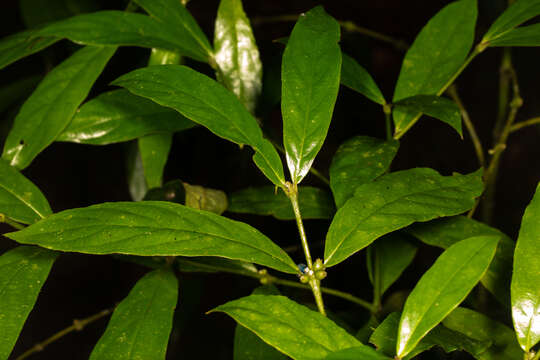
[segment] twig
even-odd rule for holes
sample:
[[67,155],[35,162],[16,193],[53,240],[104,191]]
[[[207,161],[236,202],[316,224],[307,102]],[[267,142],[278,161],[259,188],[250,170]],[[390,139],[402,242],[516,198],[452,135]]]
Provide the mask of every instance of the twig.
[[528,120],[519,122],[512,126],[511,125],[510,132],[511,133],[512,133],[519,130],[529,126],[538,125],[540,124],[540,117],[536,117]]
[[18,230],[21,230],[25,228],[26,226],[12,220],[4,214],[1,214],[0,212],[0,223],[5,223]]

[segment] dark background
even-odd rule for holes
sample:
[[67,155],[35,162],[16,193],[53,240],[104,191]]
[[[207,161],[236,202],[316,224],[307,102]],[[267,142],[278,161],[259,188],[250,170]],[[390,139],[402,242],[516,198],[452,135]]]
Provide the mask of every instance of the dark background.
[[[13,352],[16,357],[37,342],[70,325],[73,319],[87,317],[120,301],[148,269],[108,257],[66,254],[57,260]],[[129,144],[120,144],[102,147],[54,142],[23,173],[43,191],[54,211],[111,201],[130,200],[127,184],[126,158]],[[179,300],[168,358],[231,359],[234,322],[222,314],[204,315],[206,311],[229,300],[249,294],[258,283],[232,275],[196,274],[181,274]],[[165,173],[165,181],[177,179],[230,192],[252,185],[269,184],[252,162],[250,152],[215,136],[203,128],[196,128],[176,135]],[[243,0],[246,12],[251,19],[304,12],[320,2],[337,20],[348,20],[410,43],[429,19],[449,1],[438,0],[321,1],[283,0],[264,1]],[[494,226],[516,239],[523,210],[531,198],[540,176],[539,128],[529,128],[511,136],[502,160],[497,190]],[[462,141],[454,130],[441,122],[425,117],[402,138],[400,150],[392,166],[393,170],[431,166],[447,176],[453,172],[468,173],[479,168],[468,133]],[[497,95],[501,49],[490,49],[474,60],[457,81],[459,91],[486,150],[491,146],[491,130],[497,115]],[[341,87],[328,138],[314,165],[326,175],[333,155],[343,141],[355,135],[384,136],[384,117],[379,106],[348,89]],[[279,80],[282,46],[272,41],[290,34],[293,22],[263,23],[254,22],[254,30],[264,66],[265,86],[258,112],[267,134],[276,140],[282,135],[279,101]],[[0,3],[0,36],[5,36],[42,22],[72,15],[80,10],[121,9],[125,7],[124,1],[35,0],[18,2],[9,0]],[[387,99],[391,98],[404,53],[391,45],[343,30],[341,46],[372,74]],[[533,48],[515,48],[512,52],[524,102],[516,121],[525,120],[540,114],[539,68],[540,50]],[[0,72],[0,88],[28,76],[42,75],[68,56],[77,47],[66,40],[10,66]],[[86,359],[105,328],[107,320],[102,319],[78,333],[71,334],[48,346],[45,351],[32,357],[38,359]],[[371,292],[363,254],[353,257],[331,271],[324,285],[345,290],[370,301]],[[95,85],[90,97],[109,89],[107,84],[122,74],[146,64],[149,49],[121,48],[113,58]],[[296,245],[298,241],[295,223],[279,221],[269,217],[251,216],[226,213],[225,215],[254,225],[281,246]],[[386,294],[412,288],[420,276],[434,261],[439,251],[422,245],[414,263]],[[218,5],[217,0],[193,0],[188,7],[209,38],[213,39],[213,24]],[[333,312],[346,314],[351,327],[357,331],[368,316],[361,309],[341,300],[326,296],[325,301]],[[480,0],[477,38],[481,37],[505,5],[505,1]],[[306,221],[308,237],[313,244],[322,244],[329,223],[325,221]],[[4,138],[23,99],[3,111],[0,119],[0,143]],[[509,314],[489,298],[487,313],[509,324]],[[281,289],[299,302],[311,302],[311,293]],[[308,176],[303,183],[316,186],[325,186],[316,177]],[[0,247],[6,250],[16,245],[2,237]],[[188,63],[204,73],[212,74],[206,65]],[[422,355],[424,359],[438,358],[440,352],[435,350]],[[322,256],[322,246],[313,245],[314,256]],[[468,359],[467,355],[455,353],[447,358]],[[302,262],[303,254],[291,254],[296,261]],[[11,230],[6,226],[0,226],[2,233]]]

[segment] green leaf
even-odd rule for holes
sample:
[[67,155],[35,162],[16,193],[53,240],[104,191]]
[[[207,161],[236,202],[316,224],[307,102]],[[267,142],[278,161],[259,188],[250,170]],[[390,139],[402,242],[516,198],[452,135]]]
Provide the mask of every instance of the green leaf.
[[158,134],[145,136],[138,139],[138,145],[142,160],[147,187],[150,188],[160,187],[162,184],[163,173],[172,144],[172,134]]
[[57,254],[53,252],[35,247],[20,246],[4,253],[0,257],[0,305],[0,332],[2,336],[0,343],[0,359],[8,358],[28,315],[32,309],[42,287],[47,278]]
[[[396,86],[393,99],[394,102],[416,95],[439,95],[445,88],[447,83],[463,64],[474,40],[477,10],[476,0],[459,0],[451,3],[433,16],[419,34],[405,56]],[[393,116],[395,127],[395,134],[396,138],[413,126],[420,115],[418,112],[403,112],[398,109],[393,111]]]
[[225,272],[251,276],[258,273],[257,268],[251,263],[223,258],[213,257],[198,257],[186,258],[178,257],[176,260],[178,267],[181,272],[189,272],[208,273]]
[[207,188],[197,185],[192,185],[187,183],[183,183],[185,190],[185,205],[192,208],[209,211],[220,215],[228,208],[228,202],[227,195],[221,190]]
[[40,25],[67,18],[74,15],[98,10],[99,4],[92,0],[20,0],[19,3],[20,14],[26,28],[34,28]]
[[176,307],[178,296],[178,281],[171,269],[165,268],[150,272],[137,282],[129,294],[115,309],[105,332],[96,345],[90,356],[90,360],[103,360],[165,359],[167,346],[171,330],[174,311]]
[[12,128],[5,142],[2,158],[6,159],[13,166],[22,169],[28,166],[37,155],[56,139],[72,118],[80,104],[88,94],[93,84],[115,51],[116,47],[86,47],[79,50],[47,74],[32,94],[22,106],[15,120]]
[[491,42],[495,39],[505,34],[517,26],[535,17],[540,14],[540,0],[520,0],[515,2],[504,11],[491,26],[488,31],[484,36],[482,42]]
[[144,200],[163,201],[167,201],[177,203],[184,205],[186,204],[186,191],[184,185],[181,180],[172,180],[163,185],[162,187],[151,189],[144,195]]
[[473,207],[475,202],[475,198],[481,194],[483,187],[480,171],[466,175],[458,174],[446,177],[439,175],[435,170],[426,168],[417,168],[384,175],[375,181],[357,187],[354,196],[346,202],[344,206],[339,209],[332,222],[326,238],[325,251],[325,261],[326,267],[336,265],[358,251],[362,249],[381,236],[404,227],[418,221],[427,221],[439,217],[457,215]]
[[[271,186],[244,189],[231,194],[229,198],[230,203],[227,210],[232,212],[241,213],[248,213],[262,215],[270,215],[281,220],[294,220],[295,216],[289,198],[281,191],[276,191],[275,187]],[[300,210],[303,219],[330,219],[335,212],[335,208],[331,196],[328,191],[318,188],[306,186],[298,186],[299,196],[298,194]]]
[[250,23],[243,9],[241,0],[221,0],[218,10],[215,26],[214,40],[215,52],[215,60],[219,68],[218,75],[221,80],[240,100],[253,115],[262,87],[262,64],[259,57],[259,53],[251,27]]
[[451,100],[446,98],[433,95],[418,95],[398,101],[394,105],[394,109],[406,113],[422,113],[440,120],[449,125],[457,131],[459,135],[463,138],[461,122],[461,113],[459,107]]
[[405,231],[416,237],[423,242],[427,244],[445,249],[457,242],[463,239],[476,236],[485,235],[497,236],[500,240],[493,260],[481,282],[503,305],[510,305],[510,297],[509,293],[513,262],[512,255],[514,251],[514,241],[498,230],[489,226],[464,216],[458,216],[443,219],[439,219],[424,223],[414,224],[406,229]]
[[34,37],[34,31],[27,31],[19,33],[3,38],[0,42],[0,69],[2,69],[10,64],[44,49],[60,40],[60,38],[54,37],[45,38],[41,37]]
[[247,224],[231,220],[206,211],[195,210],[175,203],[165,202],[145,201],[141,202],[125,202],[105,203],[83,208],[67,210],[53,215],[20,231],[6,234],[10,238],[21,243],[35,244],[48,248],[63,251],[70,251],[93,254],[109,254],[113,253],[149,256],[217,256],[257,263],[281,271],[294,274],[298,272],[296,265],[285,252],[265,236]]
[[531,202],[527,207],[523,216],[520,230],[514,254],[514,264],[511,285],[511,291],[512,313],[513,321],[518,340],[523,350],[527,352],[540,341],[540,248],[538,245],[540,241],[540,182],[537,187],[536,192]]
[[368,272],[371,283],[375,285],[375,280],[373,274],[377,266],[380,278],[380,295],[382,296],[387,289],[399,278],[402,273],[410,264],[416,255],[417,247],[414,245],[403,236],[398,233],[392,233],[380,239],[370,247],[372,255],[367,257],[367,264]]
[[391,358],[382,355],[370,347],[365,345],[358,347],[354,347],[342,350],[328,355],[324,360],[360,360],[358,359],[367,360],[391,360]]
[[411,352],[425,335],[438,324],[455,308],[461,303],[485,273],[495,253],[498,241],[498,237],[488,236],[480,236],[463,240],[449,247],[437,260],[434,264],[421,278],[407,299],[400,321],[396,350],[398,357],[402,358]]
[[263,138],[262,132],[257,122],[233,94],[215,81],[202,74],[185,66],[169,65],[162,65],[136,70],[121,77],[112,84],[124,87],[134,94],[148,98],[161,105],[173,108],[191,120],[204,126],[217,135],[238,144],[248,144],[255,149],[254,161],[264,174],[276,185],[281,187],[284,183],[283,168],[278,153],[270,142]]
[[484,360],[511,360],[523,358],[523,353],[512,330],[503,324],[493,320],[482,314],[466,308],[458,307],[451,312],[443,321],[443,324],[450,329],[463,334],[475,340],[492,342],[492,345],[484,352],[477,357],[477,359]]
[[19,172],[4,161],[0,159],[0,214],[4,215],[20,223],[29,224],[47,216],[52,213],[51,209],[47,200],[38,188],[30,181]]
[[144,168],[141,155],[138,149],[138,144],[134,142],[128,145],[126,164],[128,189],[132,200],[135,201],[141,201],[144,197],[148,190],[145,179],[144,174]]
[[69,124],[58,137],[55,141],[62,141],[98,145],[104,145],[132,140],[147,135],[159,133],[167,133],[181,131],[196,125],[192,122],[173,110],[159,105],[149,100],[132,94],[125,90],[117,90],[106,92],[87,102],[79,109]]
[[387,141],[365,136],[357,136],[348,140],[341,145],[332,160],[330,168],[330,185],[338,208],[342,206],[353,195],[356,188],[361,185],[370,182],[387,171],[399,147],[399,142],[395,140]]
[[11,105],[15,103],[22,98],[27,97],[35,88],[42,78],[41,74],[30,76],[20,77],[15,81],[0,88],[0,113],[3,113],[10,108]]
[[489,46],[493,47],[496,46],[540,46],[540,24],[535,24],[533,25],[520,27],[509,31],[505,33],[496,39],[489,42]]
[[325,139],[330,123],[339,87],[341,67],[341,53],[338,43],[340,36],[340,27],[336,20],[327,14],[320,5],[305,14],[301,15],[294,28],[289,39],[283,55],[282,66],[282,96],[283,140],[289,169],[293,183],[298,184],[308,172]]
[[[487,350],[491,343],[488,339],[474,339],[440,325],[438,325],[425,336],[418,344],[413,351],[403,358],[405,360],[411,359],[421,353],[430,349],[435,346],[439,346],[447,353],[459,350],[466,351],[476,357]],[[395,312],[388,315],[382,323],[375,330],[370,339],[370,343],[374,344],[379,351],[389,356],[393,356],[395,352],[397,338],[397,334],[399,326],[400,313]]]
[[329,319],[318,313],[283,296],[261,295],[253,295],[235,300],[219,306],[209,312],[223,312],[234,318],[238,323],[252,331],[269,344],[285,354],[296,360],[308,360],[323,359],[330,353],[350,347],[361,346],[361,343]]
[[359,64],[350,56],[342,52],[341,82],[341,84],[365,96],[372,101],[381,105],[385,105],[386,101],[379,88],[367,70]]

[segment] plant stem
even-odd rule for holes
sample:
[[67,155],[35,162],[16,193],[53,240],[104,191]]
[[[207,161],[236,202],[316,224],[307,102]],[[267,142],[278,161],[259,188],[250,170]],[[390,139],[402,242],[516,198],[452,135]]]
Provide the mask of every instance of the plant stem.
[[392,118],[391,120],[392,109],[391,105],[387,104],[386,104],[384,105],[383,106],[383,111],[385,115],[385,121],[386,137],[389,142],[393,137],[392,128]]
[[528,120],[519,122],[512,126],[511,125],[510,132],[511,133],[512,133],[519,130],[529,126],[538,125],[540,125],[540,117],[535,117],[537,118],[532,118]]
[[540,351],[538,351],[532,358],[531,360],[539,360],[540,358]]
[[511,48],[503,48],[503,55],[499,71],[499,93],[498,108],[497,119],[494,127],[493,134],[493,143],[496,143],[500,136],[508,111],[507,107],[509,102],[510,84],[511,78],[509,72],[512,66],[511,57]]
[[17,360],[21,360],[25,359],[31,355],[38,352],[43,351],[46,346],[52,343],[70,333],[74,331],[81,331],[85,326],[98,320],[112,313],[113,309],[111,308],[100,311],[96,314],[80,320],[74,319],[72,325],[56,333],[42,342],[36,344],[31,348],[15,359]]
[[382,288],[380,268],[380,259],[379,254],[376,248],[369,247],[368,249],[370,258],[371,257],[372,261],[371,261],[373,268],[372,267],[373,279],[373,302],[372,304],[375,311],[371,314],[375,315],[381,308],[381,298]]
[[18,230],[21,230],[25,228],[26,226],[12,220],[3,214],[0,213],[0,223],[5,223]]

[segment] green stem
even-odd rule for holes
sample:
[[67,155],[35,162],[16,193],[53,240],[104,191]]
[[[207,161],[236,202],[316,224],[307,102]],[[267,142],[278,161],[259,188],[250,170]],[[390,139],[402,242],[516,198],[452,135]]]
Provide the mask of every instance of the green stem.
[[369,246],[369,256],[371,256],[372,260],[373,286],[374,286],[373,291],[373,302],[372,304],[375,310],[374,314],[380,310],[381,308],[382,283],[380,269],[380,259],[379,254],[376,248],[371,249]]
[[538,351],[532,358],[531,360],[539,360],[540,358],[540,351]]
[[385,121],[386,137],[388,141],[392,139],[393,138],[392,127],[392,118],[391,120],[392,109],[391,105],[387,104],[384,104],[386,105],[383,105],[383,111],[385,115]]
[[508,111],[507,107],[509,102],[510,86],[511,76],[510,78],[509,70],[512,66],[511,57],[511,48],[503,48],[503,55],[499,71],[499,93],[498,108],[497,119],[494,127],[493,134],[493,142],[496,143],[500,136]]
[[5,223],[18,230],[21,230],[25,228],[26,226],[12,220],[4,214],[1,214],[0,212],[0,223]]
[[510,129],[510,133],[512,133],[519,130],[529,126],[538,125],[540,125],[540,117],[536,117],[528,120],[519,122],[511,127]]

